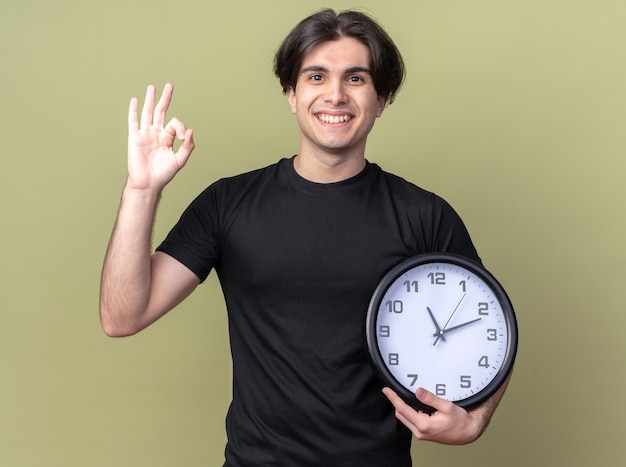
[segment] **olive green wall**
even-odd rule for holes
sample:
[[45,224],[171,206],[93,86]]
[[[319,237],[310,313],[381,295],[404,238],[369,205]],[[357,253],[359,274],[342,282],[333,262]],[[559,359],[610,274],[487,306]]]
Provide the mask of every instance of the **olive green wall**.
[[196,130],[197,149],[190,163],[165,192],[154,238],[160,241],[187,203],[212,180],[268,164],[297,151],[298,130],[271,72],[272,54],[284,35],[299,19],[327,4],[339,9],[358,6],[379,18],[405,55],[409,75],[402,93],[377,124],[368,146],[368,158],[449,200],[465,220],[485,262],[509,291],[519,317],[521,344],[514,380],[486,435],[470,447],[448,447],[415,442],[415,465],[510,466],[620,466],[626,463],[622,438],[626,431],[624,305],[626,219],[624,205],[626,194],[626,3],[622,0],[437,0],[301,2],[294,1],[21,0],[0,5],[0,131],[3,147],[0,169],[0,466],[184,466],[221,465],[230,380],[227,326],[220,289],[214,277],[177,310],[140,335],[120,340],[105,338],[98,325],[97,306],[100,267],[125,177],[126,111],[130,96],[142,96],[147,83],[177,85],[172,112]]

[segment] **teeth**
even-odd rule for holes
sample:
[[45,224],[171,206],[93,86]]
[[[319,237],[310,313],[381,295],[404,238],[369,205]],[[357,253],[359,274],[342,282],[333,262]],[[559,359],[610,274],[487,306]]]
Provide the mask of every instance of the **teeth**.
[[318,116],[318,117],[322,122],[326,123],[335,124],[349,121],[352,118],[348,115],[337,116],[325,115],[323,114]]

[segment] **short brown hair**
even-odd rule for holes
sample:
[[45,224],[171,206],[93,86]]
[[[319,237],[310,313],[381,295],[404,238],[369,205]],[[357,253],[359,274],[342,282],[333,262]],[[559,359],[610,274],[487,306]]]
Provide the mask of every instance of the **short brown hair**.
[[275,55],[274,62],[274,73],[278,77],[284,93],[289,88],[295,88],[303,59],[309,53],[318,45],[327,41],[335,41],[345,37],[354,38],[368,47],[371,58],[371,71],[375,88],[378,95],[386,97],[389,103],[393,101],[404,80],[405,70],[403,59],[393,41],[380,25],[366,14],[355,11],[344,11],[337,14],[333,9],[324,9],[302,20],[285,38]]

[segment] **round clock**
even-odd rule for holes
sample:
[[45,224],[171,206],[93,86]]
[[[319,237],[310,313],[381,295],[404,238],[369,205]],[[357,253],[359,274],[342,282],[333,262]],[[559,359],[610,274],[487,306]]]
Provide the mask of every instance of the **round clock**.
[[428,253],[411,258],[397,265],[384,276],[372,296],[366,318],[366,337],[369,354],[374,368],[381,380],[413,407],[426,412],[433,412],[432,408],[421,403],[414,395],[418,387],[422,387],[464,408],[474,407],[492,396],[504,382],[512,369],[517,349],[517,323],[512,305],[502,286],[483,266],[466,258],[448,253]]

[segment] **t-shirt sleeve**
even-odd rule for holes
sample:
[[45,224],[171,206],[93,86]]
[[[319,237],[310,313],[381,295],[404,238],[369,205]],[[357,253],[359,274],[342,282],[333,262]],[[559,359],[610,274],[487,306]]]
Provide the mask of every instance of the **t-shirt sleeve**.
[[457,254],[482,264],[481,260],[473,243],[469,233],[464,223],[461,218],[448,202],[441,198],[435,195],[435,199],[433,204],[432,223],[432,227],[433,251]]
[[180,262],[198,276],[201,282],[205,281],[218,259],[219,255],[218,228],[219,227],[215,185],[212,185],[197,197],[184,211],[179,220],[156,250],[167,254]]

